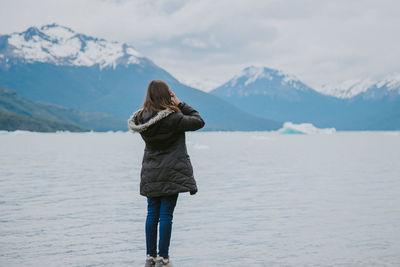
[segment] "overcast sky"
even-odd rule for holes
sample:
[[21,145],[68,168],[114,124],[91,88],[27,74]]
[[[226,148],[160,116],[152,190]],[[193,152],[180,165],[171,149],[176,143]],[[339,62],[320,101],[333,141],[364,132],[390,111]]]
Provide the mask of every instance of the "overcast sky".
[[55,22],[69,27],[76,31],[97,37],[130,43],[142,54],[148,57],[181,81],[207,91],[225,82],[248,65],[263,66],[279,69],[294,75],[312,87],[365,77],[381,78],[387,74],[400,71],[400,0],[248,0],[244,1],[226,0],[131,0],[0,0],[0,35],[23,30],[30,26],[38,26]]

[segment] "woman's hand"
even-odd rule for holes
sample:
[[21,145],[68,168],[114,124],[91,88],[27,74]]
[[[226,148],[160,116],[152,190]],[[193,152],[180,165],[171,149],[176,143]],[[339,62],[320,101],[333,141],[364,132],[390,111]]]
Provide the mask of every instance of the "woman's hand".
[[173,103],[174,103],[177,107],[180,102],[177,96],[170,90],[170,94],[172,99],[171,99]]

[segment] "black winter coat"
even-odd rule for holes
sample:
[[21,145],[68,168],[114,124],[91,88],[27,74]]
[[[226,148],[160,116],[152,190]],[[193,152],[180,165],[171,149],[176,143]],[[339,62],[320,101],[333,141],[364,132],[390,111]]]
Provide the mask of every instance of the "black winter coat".
[[194,177],[192,165],[187,151],[185,139],[185,131],[194,131],[203,127],[205,123],[197,111],[184,102],[180,102],[178,106],[183,113],[177,112],[170,109],[166,109],[159,112],[148,112],[144,111],[140,119],[138,113],[141,109],[135,111],[128,120],[128,128],[134,132],[139,132],[145,142],[144,156],[142,162],[140,189],[140,194],[144,196],[151,197],[164,196],[176,194],[182,192],[189,192],[193,195],[198,191]]

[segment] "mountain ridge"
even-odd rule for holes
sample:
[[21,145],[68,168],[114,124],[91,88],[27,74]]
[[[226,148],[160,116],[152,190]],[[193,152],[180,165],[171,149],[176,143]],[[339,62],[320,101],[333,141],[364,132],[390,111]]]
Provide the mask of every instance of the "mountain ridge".
[[[77,34],[65,34],[65,28],[58,32],[53,29],[52,34],[38,34],[39,29],[57,28],[59,25],[45,25],[38,28],[1,37],[0,56],[0,85],[10,88],[22,96],[33,101],[42,101],[88,112],[104,112],[123,120],[128,118],[136,110],[142,106],[148,84],[152,80],[157,79],[165,81],[182,101],[186,101],[197,109],[202,115],[206,122],[205,130],[274,130],[280,128],[282,123],[245,112],[239,108],[217,97],[181,83],[165,70],[155,64],[147,58],[123,53],[124,43],[110,42],[103,39],[91,39],[84,44]],[[87,51],[94,51],[92,56],[95,60],[84,64],[76,58],[83,58]],[[69,50],[65,50],[66,45],[70,40],[79,44]],[[13,42],[9,45],[8,40],[12,35],[21,42]],[[99,52],[107,51],[105,58],[97,57]],[[38,50],[50,52],[43,56],[36,52]],[[93,40],[102,42],[98,44],[92,44]],[[24,43],[25,34],[29,42]],[[133,56],[139,61],[132,60]],[[81,53],[82,48],[85,52]]]
[[[126,43],[114,41],[108,41],[102,38],[93,37],[82,33],[78,33],[67,27],[54,23],[45,25],[39,27],[33,26],[22,32],[14,32],[7,35],[3,35],[3,39],[0,43],[0,52],[8,57],[17,58],[29,63],[36,62],[50,63],[58,65],[81,66],[89,66],[98,65],[100,69],[109,66],[114,67],[119,64],[139,64],[143,61],[150,61],[144,57],[132,46]],[[6,46],[6,38],[8,46]]]
[[280,121],[289,121],[297,123],[312,123],[318,127],[327,128],[333,127],[339,130],[393,130],[400,129],[400,83],[395,79],[387,79],[373,83],[362,89],[356,88],[360,92],[349,97],[340,97],[324,94],[308,86],[297,79],[285,74],[281,71],[263,67],[248,67],[220,86],[209,92],[250,113]]
[[317,89],[318,91],[322,93],[340,98],[351,98],[363,93],[370,91],[375,88],[376,89],[382,88],[387,90],[389,93],[393,90],[399,94],[400,94],[400,73],[392,73],[387,75],[381,79],[373,79],[368,77],[344,81],[340,83],[328,85],[324,85]]
[[0,87],[0,112],[7,114],[9,118],[11,113],[15,117],[19,117],[20,120],[32,120],[41,121],[42,126],[48,124],[52,124],[47,131],[51,129],[60,130],[66,130],[67,128],[63,127],[57,128],[59,123],[62,127],[64,125],[71,126],[70,128],[75,131],[86,131],[93,130],[97,131],[122,130],[126,130],[126,122],[115,118],[105,113],[92,113],[75,110],[61,106],[48,103],[30,101],[22,97],[13,91],[6,88]]

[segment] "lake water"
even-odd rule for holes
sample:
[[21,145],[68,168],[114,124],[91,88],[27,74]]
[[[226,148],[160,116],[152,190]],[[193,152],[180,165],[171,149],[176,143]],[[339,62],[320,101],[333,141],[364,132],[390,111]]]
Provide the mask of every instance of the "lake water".
[[[180,194],[175,212],[170,254],[175,267],[186,266],[384,266],[400,266],[400,132],[337,132],[332,134],[298,135],[281,135],[274,132],[189,132],[187,136],[187,144],[199,190],[197,195]],[[1,132],[0,138],[0,266],[144,266],[145,252],[144,222],[146,214],[146,199],[139,195],[139,178],[144,145],[140,135],[126,132],[108,133],[53,133]]]

